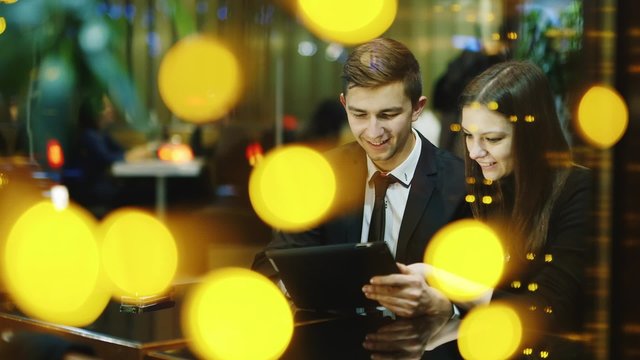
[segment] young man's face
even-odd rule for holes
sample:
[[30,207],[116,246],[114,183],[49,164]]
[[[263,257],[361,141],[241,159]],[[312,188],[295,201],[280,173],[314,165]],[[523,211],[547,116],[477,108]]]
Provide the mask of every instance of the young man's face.
[[346,94],[341,94],[340,99],[346,111],[350,128],[357,141],[380,170],[389,171],[401,164],[409,155],[415,142],[411,129],[411,123],[417,120],[426,102],[426,98],[422,95],[414,109],[409,98],[405,95],[403,83],[400,81],[373,88],[363,87],[351,87]]

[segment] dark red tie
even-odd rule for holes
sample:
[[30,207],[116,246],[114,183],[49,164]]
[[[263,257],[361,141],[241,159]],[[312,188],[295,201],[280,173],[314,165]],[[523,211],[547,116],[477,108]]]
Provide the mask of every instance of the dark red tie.
[[389,185],[397,181],[397,179],[391,174],[386,175],[378,171],[373,176],[373,180],[375,188],[375,200],[370,223],[368,239],[369,242],[384,241],[385,225],[385,201],[384,201],[387,189]]

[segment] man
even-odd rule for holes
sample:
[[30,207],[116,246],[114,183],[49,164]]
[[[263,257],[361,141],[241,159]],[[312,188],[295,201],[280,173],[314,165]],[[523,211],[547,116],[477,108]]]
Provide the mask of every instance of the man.
[[[344,88],[340,100],[346,110],[350,128],[356,141],[330,151],[325,155],[334,168],[337,182],[336,199],[327,221],[315,229],[297,234],[279,233],[266,249],[369,241],[369,229],[375,200],[374,174],[393,175],[395,182],[390,184],[385,196],[384,231],[382,236],[399,264],[400,274],[375,277],[362,289],[368,298],[375,300],[397,315],[405,317],[454,312],[451,303],[440,293],[427,285],[421,270],[424,253],[428,241],[441,227],[454,220],[471,215],[466,204],[463,162],[449,153],[438,149],[411,127],[412,123],[417,120],[427,102],[422,93],[421,75],[418,63],[414,56],[403,44],[391,39],[379,38],[358,47],[348,58],[343,69]],[[262,252],[257,255],[253,268],[269,276],[276,275]]]

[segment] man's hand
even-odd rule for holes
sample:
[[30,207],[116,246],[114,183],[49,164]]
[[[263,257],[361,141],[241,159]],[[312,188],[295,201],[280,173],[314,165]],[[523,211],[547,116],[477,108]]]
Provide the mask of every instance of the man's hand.
[[423,315],[452,316],[452,303],[439,291],[431,287],[426,282],[425,277],[426,265],[421,263],[417,263],[407,266],[403,264],[397,264],[401,274],[396,274],[374,277],[370,280],[370,284],[363,286],[363,292],[367,298],[378,301],[380,304],[397,315],[403,317],[414,317]]

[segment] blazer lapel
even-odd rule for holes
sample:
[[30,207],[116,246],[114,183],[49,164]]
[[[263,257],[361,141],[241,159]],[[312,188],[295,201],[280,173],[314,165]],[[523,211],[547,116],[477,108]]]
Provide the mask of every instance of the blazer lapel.
[[422,149],[418,164],[412,180],[411,187],[400,229],[396,253],[396,260],[405,263],[407,246],[418,224],[425,213],[430,199],[435,187],[435,183],[437,171],[435,156],[435,147],[422,136]]

